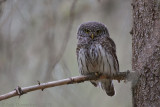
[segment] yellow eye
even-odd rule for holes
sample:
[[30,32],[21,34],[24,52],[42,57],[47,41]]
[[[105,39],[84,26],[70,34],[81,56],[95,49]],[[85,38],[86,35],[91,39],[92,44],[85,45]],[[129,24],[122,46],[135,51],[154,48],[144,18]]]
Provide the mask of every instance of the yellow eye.
[[84,33],[88,33],[91,32],[87,29],[83,30],[86,32]]
[[99,34],[101,33],[101,30],[97,30],[96,33]]

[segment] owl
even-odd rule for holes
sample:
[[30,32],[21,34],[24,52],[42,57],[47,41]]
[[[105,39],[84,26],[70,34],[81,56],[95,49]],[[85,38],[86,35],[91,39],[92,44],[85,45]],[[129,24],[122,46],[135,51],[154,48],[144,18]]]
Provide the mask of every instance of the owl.
[[[76,52],[77,56],[77,60],[79,69],[79,72],[83,75],[87,75],[91,74],[96,73],[106,74],[111,76],[116,75],[119,71],[119,63],[117,59],[116,52],[116,47],[114,42],[110,37],[107,29],[105,25],[101,23],[97,22],[89,22],[81,24],[78,30],[77,37],[78,40]],[[99,86],[100,87],[105,91],[108,96],[112,96],[115,94],[114,87],[111,79],[104,79],[102,80],[92,80],[91,82],[95,87]]]

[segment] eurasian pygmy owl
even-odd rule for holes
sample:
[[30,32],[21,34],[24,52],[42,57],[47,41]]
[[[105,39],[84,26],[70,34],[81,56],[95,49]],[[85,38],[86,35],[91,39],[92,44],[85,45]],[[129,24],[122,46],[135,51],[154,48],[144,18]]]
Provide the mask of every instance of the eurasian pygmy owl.
[[[96,22],[89,22],[81,24],[78,30],[77,36],[78,42],[76,51],[79,70],[82,75],[87,75],[93,73],[99,73],[106,74],[111,76],[114,75],[119,72],[119,65],[116,54],[116,47],[114,42],[110,37],[107,28],[102,23]],[[112,96],[115,94],[114,87],[111,79],[105,79],[103,80],[92,80],[91,82],[95,87],[99,86],[108,94],[106,95]]]

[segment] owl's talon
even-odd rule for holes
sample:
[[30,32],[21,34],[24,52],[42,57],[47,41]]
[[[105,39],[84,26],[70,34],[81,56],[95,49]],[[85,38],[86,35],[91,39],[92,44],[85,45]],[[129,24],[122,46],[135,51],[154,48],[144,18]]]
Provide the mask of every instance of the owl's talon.
[[102,74],[99,72],[95,72],[94,75],[96,76],[100,76]]
[[98,72],[95,72],[95,75],[98,76],[99,75]]

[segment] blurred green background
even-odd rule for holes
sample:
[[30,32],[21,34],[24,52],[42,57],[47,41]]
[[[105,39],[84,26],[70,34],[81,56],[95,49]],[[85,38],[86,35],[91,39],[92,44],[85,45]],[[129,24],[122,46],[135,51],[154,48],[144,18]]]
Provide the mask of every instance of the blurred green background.
[[[77,0],[77,3],[73,0],[8,0],[0,6],[1,11],[0,16],[0,94],[4,94],[15,89],[18,85],[22,87],[38,84],[37,81],[44,82],[62,79],[74,76],[80,75],[78,71],[77,59],[76,58],[77,30],[80,24],[89,21],[97,21],[105,24],[109,30],[110,36],[115,42],[117,47],[117,54],[120,65],[120,71],[126,71],[127,69],[131,69],[131,56],[132,52],[131,45],[131,36],[129,33],[132,26],[132,15],[131,0]],[[112,97],[107,96],[103,90],[96,88],[89,82],[78,84],[61,86],[47,89],[43,91],[35,91],[24,95],[19,98],[17,96],[0,102],[0,107],[132,107],[131,85],[128,81],[127,83],[114,81],[115,91],[116,89],[116,95]],[[72,15],[69,15],[71,11]]]

